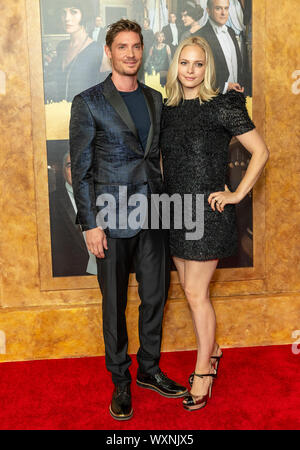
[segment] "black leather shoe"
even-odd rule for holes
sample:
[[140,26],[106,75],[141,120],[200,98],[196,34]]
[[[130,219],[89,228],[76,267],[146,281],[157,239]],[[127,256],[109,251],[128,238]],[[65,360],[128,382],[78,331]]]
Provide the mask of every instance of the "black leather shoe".
[[116,385],[112,395],[112,399],[111,403],[109,407],[109,411],[112,417],[117,420],[129,420],[133,415],[133,411],[132,407],[131,398],[130,386],[129,384],[125,386]]
[[185,387],[178,384],[170,379],[159,369],[155,375],[145,374],[138,372],[136,381],[138,386],[158,392],[162,396],[170,398],[176,398],[186,396],[187,390]]

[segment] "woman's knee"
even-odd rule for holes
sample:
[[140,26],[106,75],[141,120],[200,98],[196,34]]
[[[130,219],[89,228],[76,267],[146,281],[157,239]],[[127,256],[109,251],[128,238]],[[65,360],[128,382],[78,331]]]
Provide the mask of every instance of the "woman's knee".
[[209,296],[207,291],[202,291],[195,287],[190,286],[186,284],[184,290],[186,298],[187,299],[189,304],[192,309],[196,308],[206,303],[206,302],[210,302]]

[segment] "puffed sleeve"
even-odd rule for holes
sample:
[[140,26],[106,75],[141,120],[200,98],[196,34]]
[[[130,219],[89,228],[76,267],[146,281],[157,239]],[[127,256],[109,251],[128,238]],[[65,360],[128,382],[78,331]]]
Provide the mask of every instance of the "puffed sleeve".
[[217,113],[219,121],[223,127],[227,129],[229,133],[233,136],[237,136],[245,133],[254,129],[255,125],[250,118],[246,106],[246,100],[244,95],[234,90],[230,90],[229,92],[221,96],[221,101],[219,105]]

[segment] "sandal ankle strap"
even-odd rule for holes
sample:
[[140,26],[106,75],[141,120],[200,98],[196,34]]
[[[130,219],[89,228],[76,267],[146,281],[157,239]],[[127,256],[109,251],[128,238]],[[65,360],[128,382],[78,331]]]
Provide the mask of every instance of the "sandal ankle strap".
[[206,376],[216,377],[216,373],[214,372],[215,373],[201,374],[193,373],[192,375],[202,378]]

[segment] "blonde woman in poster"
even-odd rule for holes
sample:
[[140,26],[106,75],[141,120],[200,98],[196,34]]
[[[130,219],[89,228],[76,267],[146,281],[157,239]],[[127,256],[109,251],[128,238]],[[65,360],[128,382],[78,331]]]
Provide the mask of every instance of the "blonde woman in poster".
[[150,76],[153,72],[160,73],[160,83],[163,87],[165,85],[166,81],[167,72],[171,61],[171,51],[169,46],[164,43],[165,37],[163,32],[156,32],[155,35],[155,41],[154,45],[150,49],[148,58],[145,64],[145,68]]
[[[213,381],[217,374],[218,363],[222,353],[216,341],[216,318],[214,309],[209,296],[209,285],[219,260],[234,254],[237,248],[237,232],[235,206],[250,192],[263,170],[268,158],[268,151],[264,142],[257,132],[248,114],[243,93],[232,90],[224,94],[212,87],[215,78],[213,56],[207,41],[197,36],[181,42],[174,56],[168,73],[166,89],[168,99],[163,108],[162,115],[160,145],[162,153],[164,179],[167,194],[180,194],[183,199],[186,194],[191,194],[193,199],[192,214],[188,219],[190,223],[199,218],[196,194],[202,196],[203,206],[200,213],[203,220],[203,235],[199,238],[190,237],[190,228],[185,224],[180,229],[171,222],[170,237],[170,250],[183,288],[191,310],[197,341],[197,359],[194,373],[190,376],[191,390],[183,402],[183,407],[191,412],[204,407],[211,396]],[[229,143],[234,135],[252,156],[245,174],[235,191],[231,191],[226,182]]]

